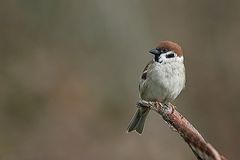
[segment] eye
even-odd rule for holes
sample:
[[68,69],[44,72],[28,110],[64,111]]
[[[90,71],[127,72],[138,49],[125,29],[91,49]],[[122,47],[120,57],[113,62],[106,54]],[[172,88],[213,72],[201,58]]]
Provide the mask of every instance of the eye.
[[165,53],[169,51],[168,49],[164,48],[162,48],[161,51],[163,53]]
[[169,53],[171,54],[167,54],[166,57],[167,58],[171,58],[175,57],[175,54],[173,53]]

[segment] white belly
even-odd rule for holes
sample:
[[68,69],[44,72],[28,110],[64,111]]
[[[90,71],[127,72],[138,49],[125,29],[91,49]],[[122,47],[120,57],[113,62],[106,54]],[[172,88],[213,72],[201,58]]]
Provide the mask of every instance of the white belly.
[[182,63],[177,62],[169,64],[161,64],[157,62],[155,62],[149,67],[149,71],[147,72],[147,76],[146,80],[141,80],[140,85],[140,95],[143,100],[152,101],[170,101],[174,99],[178,96],[185,85],[185,71],[184,64]]

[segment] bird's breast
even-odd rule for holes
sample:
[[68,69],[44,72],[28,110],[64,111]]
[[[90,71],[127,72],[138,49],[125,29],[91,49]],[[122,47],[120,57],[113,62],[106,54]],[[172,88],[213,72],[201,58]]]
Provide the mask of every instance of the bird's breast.
[[147,74],[147,79],[143,82],[139,82],[143,84],[141,89],[140,87],[140,90],[141,98],[145,100],[152,101],[159,101],[172,100],[176,98],[184,87],[185,85],[185,72],[184,65],[183,63],[167,64],[161,64],[153,63],[153,65],[149,67],[149,70]]

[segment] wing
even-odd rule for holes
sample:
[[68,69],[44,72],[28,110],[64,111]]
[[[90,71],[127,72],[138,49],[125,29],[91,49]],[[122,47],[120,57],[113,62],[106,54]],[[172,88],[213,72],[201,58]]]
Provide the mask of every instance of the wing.
[[144,91],[144,84],[147,78],[148,78],[148,74],[149,68],[154,61],[153,60],[149,62],[145,67],[142,73],[139,84],[139,89],[140,95],[143,89]]

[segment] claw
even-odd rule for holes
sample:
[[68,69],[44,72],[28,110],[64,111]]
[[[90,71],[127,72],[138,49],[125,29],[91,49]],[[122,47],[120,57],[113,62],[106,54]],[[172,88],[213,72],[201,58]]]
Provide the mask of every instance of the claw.
[[152,102],[147,101],[143,100],[139,100],[136,105],[138,108],[141,107],[146,107],[151,108],[152,104]]

